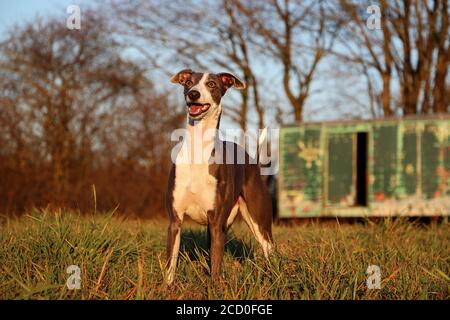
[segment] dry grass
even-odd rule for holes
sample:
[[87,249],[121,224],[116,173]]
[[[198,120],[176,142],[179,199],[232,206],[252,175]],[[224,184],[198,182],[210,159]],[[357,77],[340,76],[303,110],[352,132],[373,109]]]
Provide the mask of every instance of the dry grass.
[[[378,223],[341,224],[337,223],[329,224],[312,223],[296,227],[274,226],[274,233],[277,249],[270,262],[265,262],[260,248],[244,225],[236,224],[229,233],[224,262],[224,279],[218,283],[211,283],[208,273],[205,228],[185,225],[182,235],[182,245],[176,280],[171,287],[164,286],[162,268],[165,254],[166,222],[150,222],[128,221],[109,215],[81,216],[68,212],[35,211],[17,220],[3,220],[0,236],[0,299],[7,299],[449,299],[450,273],[450,228],[448,223],[421,225],[401,220],[384,220]],[[381,267],[381,290],[367,290],[365,269],[373,263]],[[65,269],[70,265],[78,265],[81,270],[81,290],[68,290],[66,286],[68,275]]]

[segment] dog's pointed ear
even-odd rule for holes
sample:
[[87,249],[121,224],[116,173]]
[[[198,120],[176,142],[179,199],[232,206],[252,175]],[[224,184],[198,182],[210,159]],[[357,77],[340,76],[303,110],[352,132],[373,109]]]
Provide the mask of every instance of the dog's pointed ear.
[[246,85],[245,83],[231,73],[219,73],[217,75],[226,89],[233,87],[240,90],[245,89]]
[[183,85],[190,76],[192,75],[193,71],[190,69],[184,69],[180,71],[173,76],[171,77],[170,81],[173,83],[177,83]]

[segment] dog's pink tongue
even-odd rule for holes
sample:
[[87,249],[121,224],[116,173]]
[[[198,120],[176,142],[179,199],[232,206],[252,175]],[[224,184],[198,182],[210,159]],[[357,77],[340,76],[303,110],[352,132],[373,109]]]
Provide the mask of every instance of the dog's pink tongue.
[[201,113],[202,111],[202,105],[190,105],[189,108],[189,113],[193,115],[196,115]]

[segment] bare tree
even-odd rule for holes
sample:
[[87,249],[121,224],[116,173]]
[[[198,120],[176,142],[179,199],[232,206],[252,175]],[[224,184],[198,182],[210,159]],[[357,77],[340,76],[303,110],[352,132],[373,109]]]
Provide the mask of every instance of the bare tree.
[[338,19],[347,21],[345,31],[340,33],[341,40],[340,44],[345,48],[344,52],[337,52],[338,56],[347,61],[363,65],[366,70],[376,70],[382,83],[381,94],[382,109],[385,116],[391,115],[396,111],[392,102],[392,87],[397,83],[400,89],[400,114],[410,114],[436,112],[448,112],[448,105],[444,101],[450,54],[449,49],[449,13],[448,2],[444,0],[426,1],[416,0],[390,1],[380,0],[381,30],[370,30],[367,25],[367,15],[362,13],[370,6],[371,2],[340,0],[335,12]]
[[[136,0],[128,2],[112,1],[113,13],[123,24],[122,33],[130,38],[139,39],[132,44],[160,69],[165,70],[167,75],[173,73],[176,65],[207,70],[226,70],[233,72],[247,83],[247,87],[238,93],[240,99],[234,99],[233,104],[224,108],[225,115],[239,124],[241,128],[246,129],[250,107],[253,106],[258,117],[257,124],[261,128],[264,124],[264,109],[261,103],[258,80],[254,71],[255,57],[249,40],[251,33],[242,16],[232,2],[224,0],[212,3],[208,1],[195,1],[188,5],[183,1],[159,2]],[[164,68],[165,61],[171,61],[170,71]],[[165,53],[161,56],[160,48],[164,48]]]
[[234,0],[233,2],[240,12],[246,16],[249,24],[258,37],[255,43],[264,54],[270,57],[281,67],[283,78],[282,85],[287,98],[293,110],[295,121],[301,121],[303,108],[307,99],[311,93],[311,87],[320,62],[333,45],[335,35],[334,28],[328,28],[325,15],[326,3],[322,1],[293,1],[289,0],[279,1],[275,0],[267,1],[254,1]]
[[[42,20],[16,27],[0,45],[0,84],[3,89],[0,94],[0,141],[1,145],[0,160],[0,204],[5,211],[18,211],[28,206],[52,204],[80,208],[91,207],[91,188],[93,184],[97,186],[101,208],[111,208],[120,202],[124,207],[123,211],[142,211],[145,205],[140,207],[136,198],[141,199],[147,194],[150,207],[162,209],[161,191],[154,196],[152,184],[164,184],[170,146],[168,142],[169,134],[161,136],[161,132],[169,131],[180,118],[165,94],[159,96],[140,65],[124,57],[123,50],[114,39],[111,29],[106,20],[92,12],[85,11],[82,30],[68,30],[64,24],[64,18],[58,17]],[[128,180],[133,187],[127,190],[122,187]]]

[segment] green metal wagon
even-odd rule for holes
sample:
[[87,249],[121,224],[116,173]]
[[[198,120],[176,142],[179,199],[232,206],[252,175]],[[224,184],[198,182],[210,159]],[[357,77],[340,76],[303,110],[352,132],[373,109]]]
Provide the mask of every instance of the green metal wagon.
[[376,216],[446,216],[450,215],[450,114],[430,117],[411,117],[364,121],[343,121],[297,124],[282,128],[280,132],[280,163],[278,181],[278,214],[279,218],[332,216],[349,217]]

